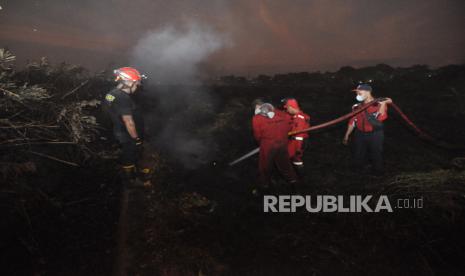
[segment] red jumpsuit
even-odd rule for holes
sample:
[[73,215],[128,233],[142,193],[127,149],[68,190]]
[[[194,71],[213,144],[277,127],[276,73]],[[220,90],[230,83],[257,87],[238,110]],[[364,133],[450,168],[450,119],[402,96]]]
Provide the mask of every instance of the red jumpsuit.
[[[297,134],[290,137],[288,144],[288,148],[289,156],[293,164],[297,166],[303,166],[303,155],[305,148],[305,141],[308,137],[308,133],[304,132],[304,133]],[[310,116],[306,114],[301,111],[301,112],[292,116],[292,128],[291,132],[302,130],[310,127]]]
[[289,183],[293,183],[297,182],[297,176],[290,161],[287,149],[288,137],[288,133],[291,129],[291,124],[290,117],[282,111],[275,110],[275,115],[272,119],[261,115],[255,115],[252,120],[252,123],[254,136],[260,146],[259,159],[260,184],[265,187],[269,186],[273,168],[275,164],[279,171]]

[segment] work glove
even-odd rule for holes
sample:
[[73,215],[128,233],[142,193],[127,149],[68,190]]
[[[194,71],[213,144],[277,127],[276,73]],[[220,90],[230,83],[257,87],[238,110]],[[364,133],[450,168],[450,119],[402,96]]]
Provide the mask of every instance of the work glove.
[[134,139],[136,149],[136,153],[139,159],[142,155],[143,151],[143,141],[142,139],[138,137],[139,138]]
[[137,147],[141,147],[143,144],[143,140],[141,138],[137,137],[135,140],[135,144]]
[[134,141],[137,151],[141,151],[143,147],[143,141],[142,139],[138,137],[139,138],[134,139]]

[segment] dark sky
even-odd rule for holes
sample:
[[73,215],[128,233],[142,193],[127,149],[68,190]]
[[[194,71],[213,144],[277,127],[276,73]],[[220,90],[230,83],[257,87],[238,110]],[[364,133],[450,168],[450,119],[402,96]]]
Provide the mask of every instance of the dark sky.
[[167,25],[187,24],[193,22],[207,25],[228,36],[232,44],[214,54],[208,61],[209,66],[229,72],[251,73],[314,70],[333,70],[346,65],[359,66],[386,63],[396,66],[408,66],[414,64],[428,64],[434,67],[448,64],[465,62],[465,0],[301,0],[218,0],[123,0],[0,0],[0,47],[8,47],[17,54],[20,61],[47,56],[54,62],[63,61],[80,64],[98,70],[102,69],[113,63],[119,64],[126,59],[133,46],[147,31],[159,29]]

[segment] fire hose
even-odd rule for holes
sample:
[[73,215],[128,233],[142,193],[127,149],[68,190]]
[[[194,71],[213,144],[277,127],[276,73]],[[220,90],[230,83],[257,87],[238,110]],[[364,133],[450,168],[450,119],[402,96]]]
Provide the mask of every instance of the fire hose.
[[[390,105],[400,116],[419,136],[419,138],[423,139],[436,145],[443,148],[457,150],[461,149],[465,149],[465,146],[453,145],[444,142],[438,141],[430,135],[426,133],[416,126],[401,110],[396,104],[390,102]],[[352,112],[332,120],[309,128],[289,133],[289,136],[295,135],[301,133],[313,131],[331,126],[337,124],[350,118],[364,111],[371,106],[386,99],[384,98],[378,98],[371,102],[363,105],[359,107],[359,108]],[[229,163],[229,166],[232,166],[258,153],[260,148],[256,148],[256,149]]]

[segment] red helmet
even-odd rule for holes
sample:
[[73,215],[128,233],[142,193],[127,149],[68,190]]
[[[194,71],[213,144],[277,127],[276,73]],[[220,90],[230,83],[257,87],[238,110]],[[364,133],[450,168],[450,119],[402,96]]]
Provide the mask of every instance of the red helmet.
[[126,81],[139,81],[146,78],[144,75],[140,74],[140,72],[134,68],[130,67],[124,67],[114,70],[114,73],[117,78],[116,80],[120,80],[119,79]]
[[289,99],[285,99],[284,104],[284,108],[287,108],[289,106],[295,109],[300,109],[299,106],[299,105],[296,99],[292,98],[287,98]]

